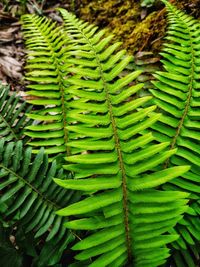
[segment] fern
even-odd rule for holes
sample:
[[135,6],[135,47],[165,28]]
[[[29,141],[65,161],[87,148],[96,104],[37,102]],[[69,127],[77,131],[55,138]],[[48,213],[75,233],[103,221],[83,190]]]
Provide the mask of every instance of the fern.
[[7,141],[14,140],[16,141],[22,138],[25,143],[27,140],[27,138],[24,138],[24,133],[25,129],[24,128],[32,123],[32,120],[28,119],[25,115],[25,112],[30,112],[30,111],[32,107],[26,103],[22,102],[21,98],[14,93],[10,94],[9,86],[0,83],[0,137],[4,137]]
[[[49,19],[40,17],[36,15],[24,15],[22,18],[24,31],[24,35],[26,40],[26,45],[28,49],[27,71],[27,80],[32,82],[26,87],[30,89],[27,93],[34,98],[28,102],[37,106],[39,106],[36,111],[28,114],[29,117],[40,122],[38,125],[32,125],[26,128],[27,129],[26,134],[32,138],[30,145],[36,148],[33,152],[37,153],[38,149],[43,146],[45,147],[45,152],[53,156],[59,153],[67,154],[66,143],[68,138],[68,134],[66,128],[66,100],[67,96],[64,81],[66,74],[66,68],[63,64],[65,61],[64,55],[66,39],[66,36],[62,34],[61,28],[55,26],[55,24]],[[67,57],[67,53],[65,53],[65,57]]]
[[70,149],[77,148],[76,154],[66,157],[67,164],[63,168],[74,172],[74,179],[59,180],[55,179],[56,183],[66,188],[85,192],[89,196],[57,212],[60,216],[73,216],[74,220],[65,223],[66,227],[72,229],[90,230],[89,235],[74,246],[73,250],[83,250],[75,258],[82,261],[82,266],[124,266],[129,263],[137,267],[142,266],[161,266],[169,255],[169,250],[166,245],[176,240],[179,235],[167,234],[182,217],[181,213],[185,212],[188,194],[179,192],[163,192],[154,188],[186,172],[190,168],[186,166],[168,168],[154,173],[153,168],[164,161],[176,152],[176,150],[166,151],[169,142],[154,145],[151,133],[143,135],[139,132],[149,127],[160,118],[159,114],[151,115],[156,106],[141,109],[142,105],[150,100],[149,96],[136,99],[135,94],[142,88],[142,84],[136,84],[135,79],[140,75],[140,70],[123,76],[123,71],[132,58],[131,56],[125,56],[125,51],[114,52],[119,47],[119,43],[109,45],[112,36],[104,37],[104,31],[97,32],[97,28],[79,20],[65,10],[61,10],[66,26],[66,31],[73,45],[69,61],[74,66],[67,69],[74,75],[67,79],[68,91],[71,95],[71,101],[67,103],[68,113],[67,129],[70,134],[70,140],[67,145]]
[[5,139],[1,139],[0,144],[0,176],[1,180],[0,189],[0,206],[4,206],[3,216],[5,221],[7,221],[15,225],[22,225],[27,233],[31,231],[35,232],[35,240],[42,236],[45,237],[45,245],[41,252],[40,264],[37,266],[47,266],[47,263],[56,263],[61,256],[63,251],[68,243],[73,240],[72,235],[63,226],[63,219],[55,214],[56,210],[72,202],[76,197],[73,192],[69,193],[59,187],[53,182],[52,177],[58,177],[63,178],[64,174],[63,169],[57,170],[56,162],[48,163],[48,158],[42,149],[38,152],[37,156],[32,156],[31,152],[31,148],[24,149],[21,141],[5,143]]
[[178,10],[166,1],[164,1],[167,7],[169,22],[168,34],[166,38],[168,40],[161,54],[164,57],[162,61],[165,71],[158,72],[155,76],[157,80],[154,84],[156,88],[150,92],[154,95],[154,101],[163,115],[156,124],[152,126],[157,140],[170,142],[170,149],[177,149],[177,153],[165,162],[164,167],[186,164],[191,165],[191,170],[163,187],[167,190],[180,190],[191,193],[190,208],[184,218],[176,228],[176,232],[181,236],[175,245],[174,243],[175,248],[181,250],[180,255],[177,250],[175,259],[176,265],[182,267],[188,266],[192,267],[196,265],[200,255],[196,248],[199,246],[200,236],[199,232],[200,228],[200,208],[199,204],[200,196],[200,171],[199,167],[200,163],[200,149],[199,151],[200,139],[199,132],[200,128],[199,119],[200,115],[199,110],[200,103],[199,98],[199,64],[200,60],[199,53],[200,42],[199,41],[200,25],[198,21]]

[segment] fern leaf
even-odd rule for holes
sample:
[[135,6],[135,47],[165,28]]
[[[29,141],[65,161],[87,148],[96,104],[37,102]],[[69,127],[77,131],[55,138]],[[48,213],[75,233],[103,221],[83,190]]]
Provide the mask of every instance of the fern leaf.
[[[177,248],[184,250],[193,250],[189,247],[197,246],[197,240],[200,241],[200,236],[197,229],[200,224],[199,213],[200,209],[199,205],[200,193],[199,189],[200,187],[199,171],[200,157],[199,146],[200,142],[199,135],[199,113],[198,109],[200,105],[198,88],[199,82],[199,70],[198,66],[199,58],[199,22],[189,16],[178,10],[166,1],[162,1],[167,5],[169,26],[168,27],[167,41],[161,54],[164,70],[155,74],[156,80],[154,83],[156,89],[150,90],[154,97],[154,101],[163,115],[153,127],[154,135],[160,141],[165,141],[170,142],[170,149],[177,149],[177,153],[165,162],[165,167],[186,164],[192,165],[190,171],[175,179],[163,187],[167,190],[180,190],[191,193],[190,208],[184,218],[186,223],[181,222],[177,225],[176,232],[182,237],[173,245]],[[196,266],[195,262],[199,256],[192,257],[194,261],[193,265],[186,263],[187,266]],[[177,263],[177,266],[184,266]]]
[[[64,84],[64,80],[66,73],[63,64],[65,60],[64,55],[66,40],[66,36],[62,35],[62,30],[54,23],[49,19],[40,17],[36,15],[24,15],[22,19],[24,31],[24,35],[26,42],[26,46],[28,50],[28,56],[26,68],[27,70],[26,79],[31,83],[26,87],[30,90],[26,91],[33,99],[28,101],[36,106],[39,106],[35,112],[27,114],[27,116],[39,122],[37,125],[32,125],[27,127],[26,134],[32,138],[30,145],[36,148],[32,152],[37,153],[39,148],[43,146],[45,147],[45,152],[53,156],[58,153],[68,154],[65,143],[66,144],[68,137],[66,126],[66,88]],[[48,142],[45,141],[48,135]],[[65,53],[65,57],[67,57],[67,53]]]
[[22,102],[21,98],[14,93],[11,94],[8,86],[0,83],[0,91],[1,89],[0,96],[0,137],[4,137],[7,141],[23,139],[24,144],[27,140],[28,139],[24,137],[24,128],[31,124],[32,120],[27,118],[27,117],[24,112],[30,112],[30,111],[32,107],[26,103]]
[[[169,255],[169,249],[165,246],[178,238],[177,234],[167,234],[182,217],[181,214],[185,212],[188,194],[179,192],[162,192],[154,188],[188,171],[189,166],[174,167],[154,173],[153,168],[167,159],[174,151],[165,151],[169,143],[153,145],[153,138],[151,134],[142,135],[141,131],[149,128],[153,123],[159,119],[160,115],[149,115],[156,107],[140,109],[143,104],[148,102],[151,97],[136,98],[136,93],[141,89],[142,85],[137,85],[135,81],[141,71],[128,74],[123,72],[132,58],[120,52],[114,53],[120,44],[109,45],[111,39],[104,36],[104,31],[97,32],[97,28],[77,19],[66,11],[61,10],[66,26],[66,31],[73,44],[70,61],[74,65],[71,71],[75,74],[66,81],[69,87],[72,98],[68,106],[69,110],[67,128],[70,132],[70,141],[67,146],[78,148],[77,152],[72,155],[66,157],[67,164],[63,167],[74,172],[74,180],[63,180],[55,179],[56,183],[66,188],[80,190],[91,195],[76,203],[64,208],[56,213],[62,216],[73,216],[74,220],[67,222],[65,226],[72,229],[93,230],[87,237],[76,244],[73,249],[82,251],[75,258],[83,262],[92,258],[92,262],[88,261],[86,266],[124,266],[128,263],[135,266],[161,266]],[[147,195],[152,197],[147,199]]]
[[55,161],[50,164],[48,162],[48,158],[42,148],[36,156],[31,155],[31,147],[24,149],[21,141],[5,143],[5,139],[1,139],[0,144],[0,175],[1,179],[0,188],[0,205],[5,205],[7,209],[4,209],[3,216],[5,221],[10,221],[11,224],[18,224],[22,225],[27,233],[33,230],[36,241],[41,236],[45,237],[46,241],[45,245],[41,253],[45,250],[48,255],[47,249],[52,243],[54,247],[51,254],[51,259],[47,256],[41,261],[47,263],[39,266],[47,266],[48,260],[57,262],[61,256],[68,243],[73,240],[73,236],[63,226],[64,220],[55,214],[55,211],[69,203],[76,197],[74,194],[70,193],[66,196],[66,191],[57,186],[52,179],[54,176],[64,178],[63,169],[57,170],[57,166]]

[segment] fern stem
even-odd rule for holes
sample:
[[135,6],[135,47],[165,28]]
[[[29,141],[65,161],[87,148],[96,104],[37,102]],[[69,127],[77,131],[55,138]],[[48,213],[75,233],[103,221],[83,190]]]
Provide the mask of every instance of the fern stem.
[[29,186],[32,190],[33,191],[37,193],[40,198],[41,198],[54,208],[56,209],[54,210],[57,210],[61,208],[61,207],[56,205],[55,203],[48,199],[42,194],[30,183],[22,177],[20,176],[9,168],[8,168],[5,166],[1,164],[0,163],[0,168],[4,169],[5,171],[18,178],[18,180],[20,180],[25,184]]
[[[122,173],[122,182],[123,198],[124,218],[125,225],[126,241],[127,245],[128,255],[129,262],[131,262],[132,257],[131,248],[130,227],[129,229],[129,218],[128,213],[129,215],[128,204],[128,200],[127,183],[127,179],[125,170],[123,162],[122,149],[121,151],[120,140],[117,133],[117,128],[114,116],[113,116],[111,100],[110,99],[108,88],[106,84],[105,77],[104,79],[103,72],[101,66],[99,66],[106,92],[106,97],[108,104],[111,121],[114,134],[114,138],[117,149],[117,151],[119,162],[119,166]],[[96,61],[100,64],[100,60]]]
[[13,135],[16,141],[17,139],[18,141],[18,138],[16,134],[12,128],[0,113],[0,117],[2,121],[6,124],[10,131]]
[[58,80],[60,91],[61,106],[63,121],[62,119],[63,124],[64,140],[64,144],[66,147],[66,153],[68,157],[70,155],[70,151],[68,145],[67,147],[68,137],[68,131],[66,127],[67,125],[67,114],[65,106],[65,92],[63,82],[63,74],[61,69],[59,65],[58,54],[59,53],[55,52],[54,48],[52,45],[52,43],[47,34],[45,34],[37,24],[33,19],[32,22],[37,29],[43,37],[48,45],[48,47],[52,56],[55,65],[57,76],[58,74]]
[[122,182],[123,198],[124,218],[125,225],[126,241],[127,245],[128,257],[129,262],[131,262],[132,257],[131,248],[130,227],[129,229],[129,218],[128,213],[129,215],[128,204],[128,200],[127,183],[127,179],[125,170],[123,162],[123,158],[121,150],[120,141],[119,136],[118,138],[117,128],[114,116],[113,116],[111,100],[110,99],[108,88],[104,77],[102,68],[99,60],[97,55],[97,62],[99,65],[99,67],[104,86],[106,93],[106,99],[107,99],[110,116],[112,126],[114,134],[114,138],[117,149],[117,151],[119,162],[119,166],[122,173]]
[[117,150],[117,153],[119,161],[119,169],[121,170],[122,176],[122,188],[123,198],[124,218],[125,226],[126,244],[127,246],[128,260],[130,264],[132,261],[131,241],[129,223],[129,219],[128,200],[127,179],[124,165],[123,160],[122,152],[120,144],[120,140],[118,136],[117,130],[117,126],[113,113],[112,109],[112,105],[109,93],[109,90],[106,81],[101,63],[96,50],[90,41],[87,37],[82,30],[80,30],[82,35],[88,43],[90,45],[91,51],[93,51],[99,70],[100,76],[103,82],[104,87],[106,94],[106,99],[110,116],[112,126],[114,135],[114,138]]
[[[66,149],[66,153],[68,157],[70,154],[70,150],[68,146],[67,147],[68,139],[68,131],[66,127],[67,125],[67,114],[65,106],[65,94],[63,86],[61,82],[62,80],[62,78],[59,72],[58,71],[59,79],[59,85],[61,93],[62,112],[64,116],[62,117],[64,117],[63,122],[64,138]],[[57,62],[56,63],[56,69],[59,70]]]
[[[176,145],[177,141],[178,138],[186,117],[189,109],[192,96],[193,87],[194,75],[194,49],[193,45],[192,38],[189,27],[188,27],[187,23],[184,22],[178,14],[176,14],[171,7],[170,5],[169,7],[173,13],[175,13],[176,17],[180,24],[184,24],[186,26],[188,34],[190,38],[191,56],[192,57],[191,62],[191,71],[190,78],[189,89],[185,107],[184,110],[183,115],[181,118],[174,137],[172,140],[170,147],[170,149],[174,149]],[[165,168],[167,168],[169,164],[169,160],[168,158],[164,165]]]
[[53,55],[53,58],[55,62],[56,70],[58,75],[59,81],[59,85],[61,96],[61,103],[63,118],[63,123],[64,139],[64,143],[66,147],[66,153],[68,157],[70,155],[70,151],[68,145],[67,147],[68,139],[68,131],[66,127],[67,125],[67,117],[65,105],[65,94],[62,82],[62,78],[61,71],[59,67],[59,64],[57,59],[57,55],[54,51],[52,46],[48,39],[47,39],[45,35],[45,39],[48,43],[50,49]]

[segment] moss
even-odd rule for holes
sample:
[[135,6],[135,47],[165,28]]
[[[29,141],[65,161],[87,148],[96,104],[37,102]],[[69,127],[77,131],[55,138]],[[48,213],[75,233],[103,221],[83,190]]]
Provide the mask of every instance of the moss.
[[[123,41],[122,42],[123,47],[130,51],[131,53],[139,51],[152,51],[156,54],[160,50],[162,43],[163,37],[165,34],[166,27],[165,10],[158,0],[156,5],[149,9],[143,9],[140,5],[140,1],[126,0],[76,0],[76,2],[78,9],[76,13],[83,19],[97,25],[101,28],[107,27],[109,32],[112,32],[115,36],[115,40]],[[200,0],[171,0],[177,7],[196,17],[200,17],[200,8],[199,10]]]
[[152,12],[154,13],[149,14],[143,21],[136,25],[136,26],[134,30],[130,35],[128,40],[127,41],[127,47],[133,51],[133,52],[138,51],[150,50],[156,52],[160,50],[160,47],[162,43],[161,40],[165,33],[166,23],[164,16],[164,12]]
[[115,36],[115,39],[123,42],[123,45],[126,49],[129,46],[128,39],[131,33],[135,28],[137,24],[140,20],[141,7],[139,1],[134,1],[106,0],[94,1],[82,0],[80,6],[79,15],[81,18],[97,25],[101,28],[107,27]]
[[132,52],[152,49],[157,51],[160,48],[161,42],[160,40],[164,32],[166,23],[165,22],[164,16],[160,16],[159,12],[155,12],[151,13],[144,18],[146,19],[141,19],[142,14],[143,10],[140,5],[140,1],[133,1],[129,0],[125,1],[117,0],[100,0],[96,1],[82,0],[79,6],[79,17],[97,25],[101,28],[107,27],[115,36],[115,40],[122,41],[122,46]]

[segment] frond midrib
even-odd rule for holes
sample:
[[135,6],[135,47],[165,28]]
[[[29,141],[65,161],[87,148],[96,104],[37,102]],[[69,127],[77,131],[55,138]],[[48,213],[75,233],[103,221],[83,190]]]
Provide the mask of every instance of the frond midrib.
[[41,29],[33,22],[35,26],[39,31],[44,38],[52,54],[52,57],[54,64],[56,68],[56,72],[58,76],[58,79],[61,96],[61,106],[63,117],[63,121],[62,119],[63,124],[64,138],[64,144],[66,148],[66,153],[68,157],[70,153],[69,151],[69,147],[67,146],[66,145],[68,141],[68,137],[67,122],[67,113],[65,107],[65,93],[62,82],[62,72],[60,68],[59,69],[58,59],[57,61],[58,54],[56,53],[55,52],[51,42],[48,37],[48,35],[45,35]]
[[6,171],[16,177],[29,187],[36,193],[37,193],[40,198],[44,200],[43,202],[46,202],[48,206],[49,205],[53,207],[53,209],[57,210],[61,207],[56,204],[46,197],[36,188],[30,183],[21,176],[12,170],[13,169],[8,168],[2,164],[0,162],[0,168],[4,169]]
[[[177,18],[180,22],[180,23],[185,25],[187,29],[188,34],[190,38],[191,56],[192,56],[191,61],[191,72],[189,86],[188,95],[187,97],[185,106],[184,111],[177,128],[176,131],[176,133],[173,138],[170,147],[170,149],[174,149],[176,145],[178,137],[179,137],[181,130],[183,126],[190,106],[192,95],[193,88],[194,74],[194,62],[195,64],[194,48],[192,40],[193,39],[191,35],[190,29],[185,21],[180,18],[179,14],[176,14]],[[168,159],[165,164],[165,167],[168,167],[169,163],[169,159]],[[172,12],[174,13],[173,9]]]
[[1,114],[0,112],[0,117],[3,122],[8,126],[6,127],[10,129],[9,130],[13,135],[16,140],[18,140],[18,137],[14,131],[12,126],[7,122]]
[[117,130],[117,126],[112,110],[112,104],[110,98],[109,91],[102,66],[96,50],[90,41],[87,37],[82,30],[82,29],[78,28],[82,35],[88,43],[95,56],[96,61],[98,66],[101,79],[103,81],[103,85],[106,93],[106,100],[108,107],[111,122],[114,135],[115,145],[116,150],[117,148],[117,153],[119,161],[119,167],[121,171],[122,175],[122,181],[123,201],[124,214],[125,228],[126,240],[127,246],[128,260],[131,261],[132,257],[131,243],[131,239],[129,225],[129,219],[128,212],[129,214],[128,207],[128,200],[127,183],[127,179],[124,165],[123,161],[122,150],[120,144],[120,140],[118,136]]

